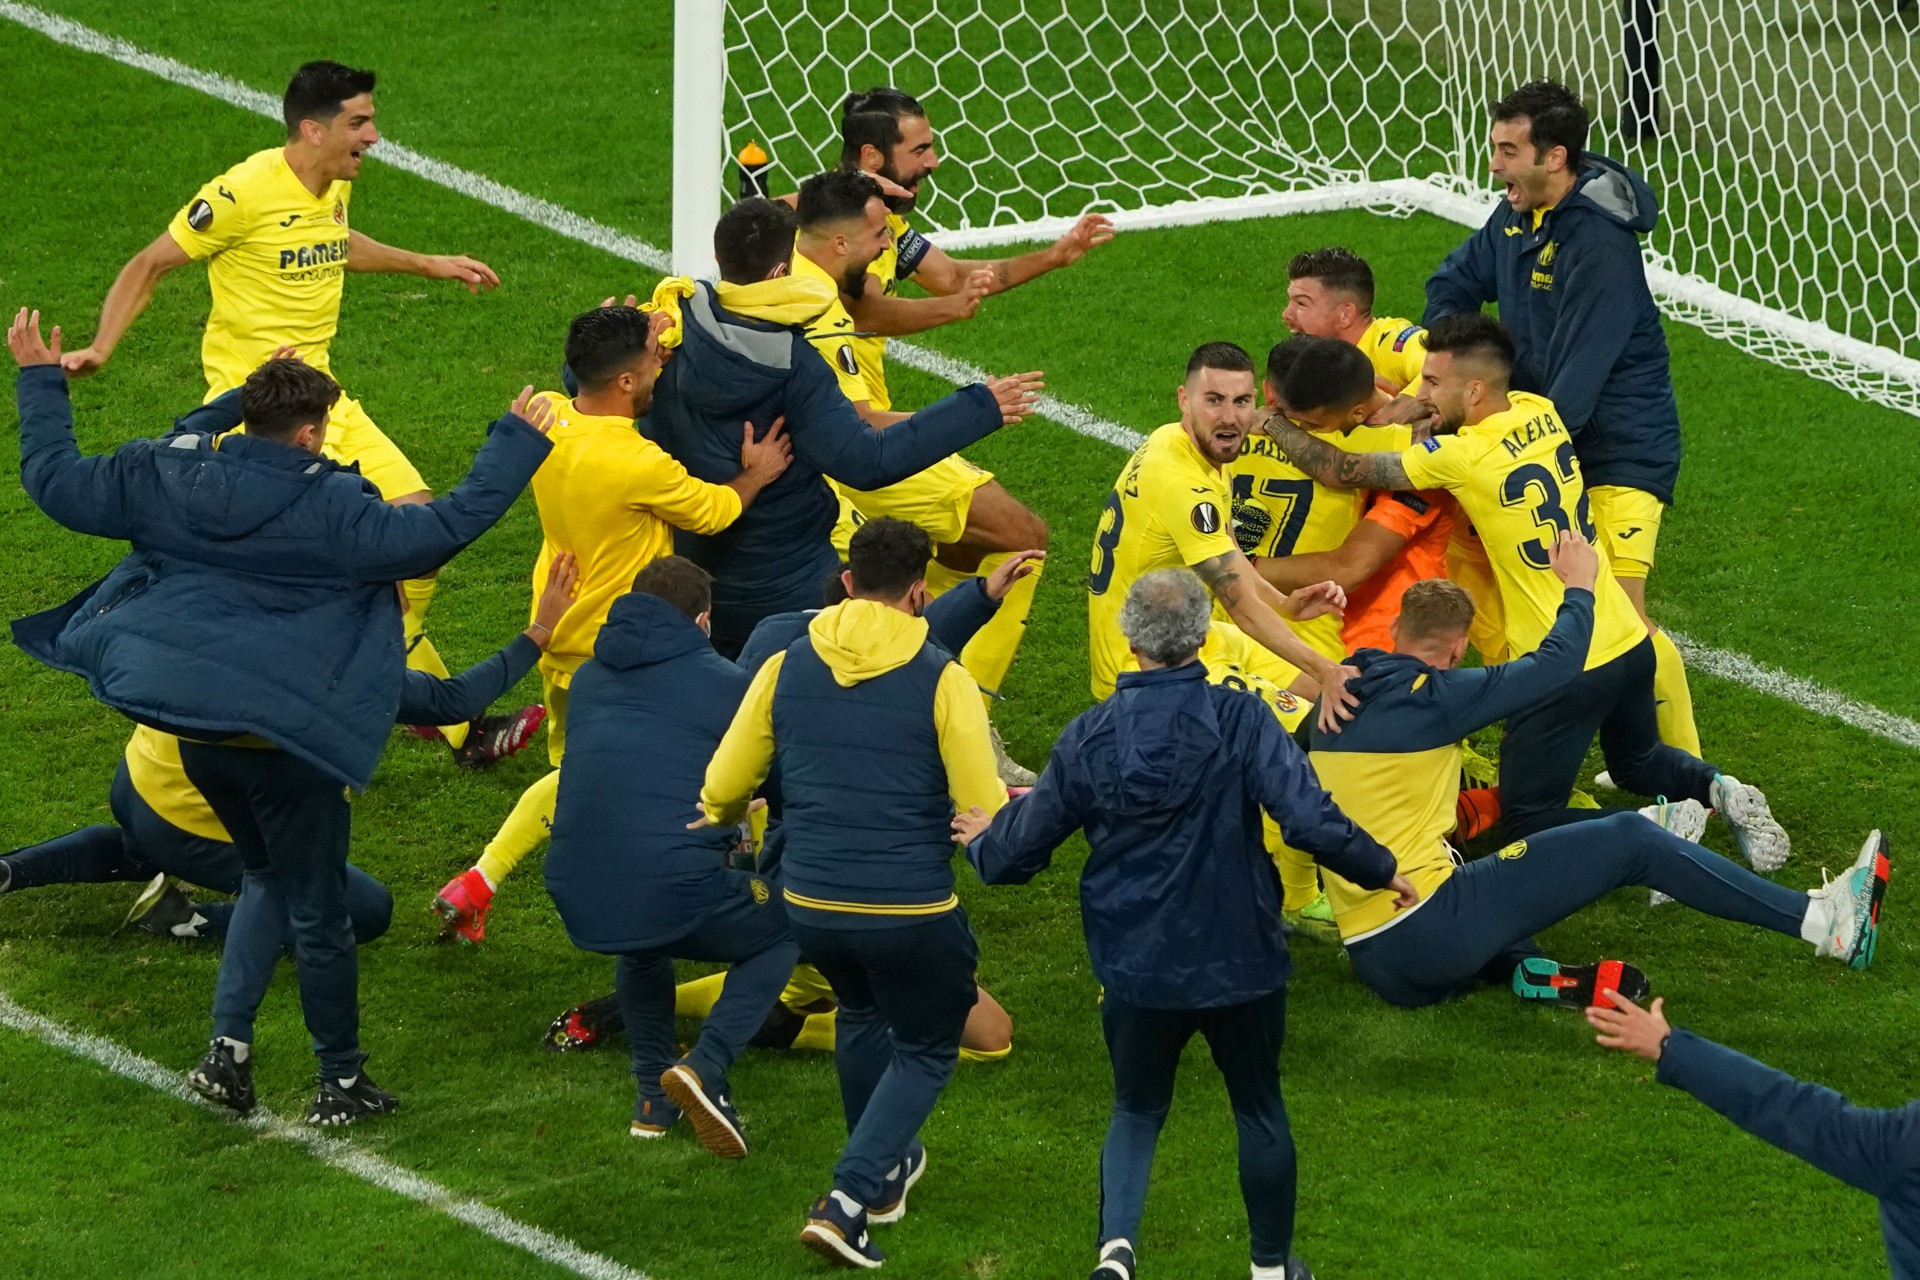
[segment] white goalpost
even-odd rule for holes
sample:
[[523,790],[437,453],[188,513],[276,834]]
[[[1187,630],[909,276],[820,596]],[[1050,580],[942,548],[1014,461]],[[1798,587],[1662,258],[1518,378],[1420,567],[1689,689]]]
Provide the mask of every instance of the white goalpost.
[[1121,227],[1145,228],[1338,209],[1428,213],[1474,227],[1495,203],[1483,156],[1489,103],[1525,80],[1550,76],[1571,85],[1593,110],[1592,147],[1641,171],[1662,201],[1661,225],[1645,241],[1650,283],[1667,314],[1868,399],[1920,417],[1920,41],[1912,0],[1403,0],[676,0],[673,254],[677,271],[711,272],[711,226],[738,183],[732,156],[753,141],[769,153],[775,192],[837,160],[837,107],[849,91],[890,83],[922,99],[936,125],[944,158],[915,217],[944,246],[961,249],[1054,237],[1085,210],[1107,211]]

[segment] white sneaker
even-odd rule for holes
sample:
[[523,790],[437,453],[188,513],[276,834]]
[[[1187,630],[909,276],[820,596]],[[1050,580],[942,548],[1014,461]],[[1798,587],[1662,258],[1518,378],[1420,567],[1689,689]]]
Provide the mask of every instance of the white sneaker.
[[[1709,816],[1708,810],[1697,801],[1689,799],[1676,803],[1669,803],[1662,797],[1657,803],[1638,810],[1641,814],[1668,832],[1692,843],[1697,843],[1704,832]],[[1649,906],[1657,906],[1673,901],[1670,896],[1655,889],[1650,891]]]
[[1037,780],[1037,774],[1021,765],[1010,757],[998,728],[990,722],[990,736],[1000,779],[1004,785],[1011,787],[1032,787]]
[[1731,828],[1743,855],[1757,872],[1765,874],[1778,870],[1790,856],[1790,841],[1788,835],[1771,813],[1765,796],[1759,789],[1725,775],[1716,775],[1710,790],[1711,803]]
[[1596,787],[1608,789],[1617,789],[1614,784],[1609,771],[1603,770],[1596,774],[1593,779],[1593,783]]
[[1876,949],[1880,910],[1890,872],[1887,841],[1879,830],[1871,831],[1851,868],[1837,880],[1829,880],[1823,868],[1823,887],[1808,894],[1812,904],[1802,926],[1802,937],[1815,943],[1817,956],[1841,960],[1857,970],[1869,966]]

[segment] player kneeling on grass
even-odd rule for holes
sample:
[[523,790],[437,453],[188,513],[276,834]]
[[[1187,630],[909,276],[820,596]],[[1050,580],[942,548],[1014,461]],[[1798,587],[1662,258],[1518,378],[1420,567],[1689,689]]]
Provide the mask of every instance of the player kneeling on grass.
[[1920,1101],[1885,1110],[1856,1107],[1835,1091],[1796,1079],[1736,1051],[1669,1025],[1659,999],[1647,1011],[1617,997],[1585,1011],[1601,1045],[1627,1051],[1657,1064],[1657,1081],[1687,1092],[1747,1132],[1877,1198],[1888,1262],[1893,1280],[1920,1280]]
[[1023,883],[1050,864],[1054,849],[1079,827],[1092,849],[1081,879],[1082,912],[1093,969],[1103,986],[1102,1019],[1114,1071],[1115,1108],[1101,1160],[1101,1248],[1092,1280],[1135,1280],[1135,1250],[1156,1140],[1168,1114],[1182,1050],[1195,1033],[1204,1037],[1223,1074],[1238,1128],[1240,1179],[1251,1227],[1253,1280],[1297,1280],[1311,1274],[1291,1253],[1297,1170],[1279,1079],[1289,958],[1281,922],[1279,876],[1264,847],[1261,812],[1271,815],[1290,844],[1407,910],[1420,900],[1388,849],[1352,823],[1318,785],[1307,760],[1257,697],[1210,682],[1198,654],[1207,637],[1211,599],[1194,573],[1175,567],[1145,574],[1130,587],[1118,620],[1139,670],[1119,672],[1113,695],[1066,727],[1032,792],[1010,802],[991,823],[980,809],[962,813],[952,825],[986,883]]
[[856,530],[849,545],[851,599],[815,614],[804,636],[762,665],[707,771],[700,823],[732,824],[775,766],[783,799],[782,891],[797,942],[830,984],[839,1007],[836,1059],[849,1135],[829,1192],[814,1203],[801,1237],[806,1246],[838,1265],[873,1268],[885,1261],[866,1228],[903,1216],[906,1193],[925,1169],[926,1153],[918,1135],[955,1068],[963,1028],[977,997],[977,946],[954,891],[950,814],[975,806],[996,811],[1005,803],[976,686],[965,671],[927,637],[925,577],[933,546],[923,530],[882,517]]
[[1540,954],[1531,936],[1623,886],[1648,886],[1700,911],[1807,940],[1818,953],[1864,969],[1873,954],[1887,859],[1877,833],[1844,877],[1808,894],[1778,885],[1692,842],[1706,826],[1707,811],[1694,799],[1570,823],[1537,833],[1461,867],[1443,837],[1454,824],[1462,739],[1475,730],[1553,698],[1580,675],[1593,633],[1593,587],[1602,565],[1592,544],[1568,531],[1548,553],[1552,570],[1566,588],[1547,639],[1529,654],[1491,668],[1459,669],[1472,619],[1473,599],[1454,583],[1434,579],[1408,587],[1394,630],[1396,651],[1363,650],[1351,660],[1363,673],[1348,686],[1360,699],[1355,717],[1336,733],[1315,729],[1311,755],[1318,776],[1345,810],[1388,844],[1425,900],[1416,911],[1401,912],[1391,896],[1333,877],[1328,892],[1356,975],[1389,1003],[1411,1008],[1446,1000],[1481,980],[1510,983],[1518,996],[1590,1004],[1596,981],[1638,998],[1647,992],[1645,975],[1617,962],[1566,970]]
[[[746,673],[713,651],[709,637],[712,581],[703,569],[679,556],[665,556],[640,569],[629,593],[614,602],[596,637],[593,658],[574,673],[568,761],[561,774],[551,847],[545,865],[546,884],[576,947],[617,956],[616,993],[629,1037],[638,1091],[630,1132],[636,1137],[658,1138],[686,1113],[702,1146],[724,1158],[742,1158],[749,1149],[727,1087],[727,1071],[780,996],[800,953],[766,879],[727,867],[732,829],[687,828],[685,810],[749,685]],[[729,979],[691,1052],[674,1060],[674,963],[677,958],[729,963]]]
[[[56,885],[151,880],[127,918],[127,925],[161,937],[225,939],[237,905],[226,901],[193,901],[167,879],[171,876],[219,893],[238,894],[242,887],[246,865],[230,834],[183,769],[179,737],[140,724],[131,736],[111,786],[109,804],[115,823],[92,825],[0,858],[0,894]],[[533,667],[573,598],[576,574],[572,556],[555,558],[531,625],[505,647],[457,677],[444,679],[422,671],[408,669],[397,719],[402,724],[438,724],[469,720],[510,689]],[[344,896],[357,944],[364,945],[385,933],[391,921],[392,897],[386,887],[357,867],[347,866]]]

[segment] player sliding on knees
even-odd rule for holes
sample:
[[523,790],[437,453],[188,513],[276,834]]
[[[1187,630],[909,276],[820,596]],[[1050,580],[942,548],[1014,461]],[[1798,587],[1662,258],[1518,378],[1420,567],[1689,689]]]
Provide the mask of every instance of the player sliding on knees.
[[1886,842],[1876,830],[1846,873],[1809,894],[1778,885],[1693,842],[1707,823],[1705,810],[1693,799],[1556,826],[1459,867],[1444,837],[1454,820],[1463,736],[1501,719],[1553,704],[1581,682],[1583,660],[1594,640],[1594,590],[1607,570],[1582,536],[1564,531],[1548,553],[1549,570],[1565,588],[1552,629],[1528,655],[1496,666],[1462,669],[1473,602],[1459,585],[1436,579],[1409,587],[1395,629],[1396,652],[1363,651],[1352,660],[1362,673],[1351,685],[1361,700],[1355,716],[1338,733],[1314,732],[1311,757],[1315,772],[1345,813],[1387,845],[1424,900],[1413,911],[1398,911],[1391,896],[1329,876],[1329,892],[1355,973],[1374,992],[1395,1005],[1414,1007],[1442,1001],[1484,981],[1510,984],[1516,995],[1582,1007],[1594,1003],[1596,986],[1641,999],[1649,986],[1643,973],[1614,961],[1570,969],[1540,954],[1532,936],[1622,886],[1650,886],[1702,912],[1805,940],[1821,955],[1864,969],[1873,957],[1887,875]]
[[[460,281],[473,293],[498,286],[498,276],[484,263],[466,256],[420,254],[387,246],[348,226],[352,191],[367,151],[379,141],[373,98],[375,73],[320,60],[299,67],[283,97],[286,144],[260,151],[205,184],[156,239],[127,263],[110,287],[92,345],[67,353],[61,363],[70,377],[101,371],[163,277],[193,261],[206,261],[212,304],[201,347],[209,401],[236,387],[281,348],[291,347],[304,362],[330,375],[330,345],[337,329],[345,272],[399,273]],[[330,415],[323,455],[353,465],[392,503],[425,504],[433,496],[421,474],[354,399],[344,394]],[[488,715],[437,730],[464,767],[483,768],[527,745],[545,713],[534,705],[511,715]],[[422,628],[436,579],[430,575],[403,584],[409,667],[445,678],[449,672]]]

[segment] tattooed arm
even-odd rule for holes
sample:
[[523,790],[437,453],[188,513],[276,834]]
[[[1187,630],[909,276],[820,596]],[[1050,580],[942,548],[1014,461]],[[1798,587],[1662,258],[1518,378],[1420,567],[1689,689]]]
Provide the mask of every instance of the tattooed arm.
[[1316,437],[1277,413],[1266,418],[1264,428],[1294,465],[1320,483],[1332,488],[1386,490],[1409,490],[1416,487],[1408,478],[1399,454],[1392,452],[1359,453],[1346,451],[1327,441]]

